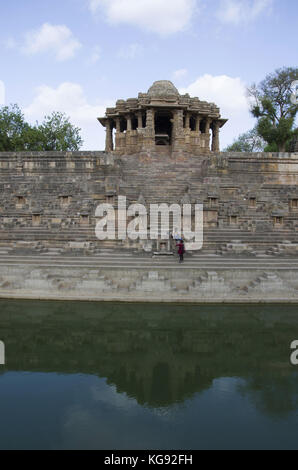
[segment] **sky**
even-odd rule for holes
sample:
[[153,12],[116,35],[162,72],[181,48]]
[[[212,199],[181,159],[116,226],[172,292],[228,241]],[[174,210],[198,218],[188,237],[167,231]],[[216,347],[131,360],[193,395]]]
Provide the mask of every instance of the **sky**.
[[105,131],[96,118],[105,114],[105,109],[114,105],[116,100],[137,97],[139,92],[146,92],[155,80],[171,80],[181,93],[187,93],[202,100],[216,103],[221,108],[221,116],[230,119],[221,131],[221,148],[231,143],[240,134],[254,127],[255,120],[251,117],[246,92],[247,86],[261,81],[269,74],[282,67],[298,66],[297,35],[298,0],[57,0],[0,0],[0,106],[18,103],[29,123],[42,122],[44,116],[56,111],[64,112],[75,126],[79,126],[84,141],[83,150],[104,150]]

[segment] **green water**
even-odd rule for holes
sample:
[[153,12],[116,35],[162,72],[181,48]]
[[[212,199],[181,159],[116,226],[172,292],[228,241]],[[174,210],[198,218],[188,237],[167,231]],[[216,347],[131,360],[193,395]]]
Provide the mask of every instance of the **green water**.
[[298,337],[298,305],[214,306],[177,305],[15,301],[0,300],[0,340],[4,341],[6,350],[6,366],[0,366],[0,449],[260,449],[298,449],[298,367],[290,364],[290,343]]

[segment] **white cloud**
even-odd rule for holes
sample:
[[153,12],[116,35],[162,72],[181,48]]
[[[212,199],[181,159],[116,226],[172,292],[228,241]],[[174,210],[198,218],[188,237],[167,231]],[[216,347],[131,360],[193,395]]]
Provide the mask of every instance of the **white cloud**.
[[175,33],[183,30],[189,25],[196,8],[197,0],[173,0],[169,1],[161,0],[89,0],[89,7],[93,14],[102,9],[103,10],[109,23],[114,24],[128,24],[139,27],[144,30],[164,35]]
[[183,78],[188,74],[188,70],[186,69],[178,69],[180,70],[176,70],[173,74],[174,81],[175,80],[179,80]]
[[130,413],[132,413],[134,408],[137,412],[137,410],[140,406],[134,398],[128,397],[126,393],[119,393],[114,385],[109,385],[101,386],[96,385],[91,387],[91,394],[94,401],[98,402],[102,402],[109,406],[118,408],[124,410],[122,409],[130,410]]
[[237,25],[255,20],[258,16],[269,11],[273,4],[273,0],[221,0],[219,8],[216,13],[217,18],[224,23],[229,23]]
[[249,110],[249,105],[246,93],[246,84],[239,78],[234,78],[224,75],[218,76],[206,75],[200,77],[194,82],[187,87],[179,90],[181,94],[189,93],[191,97],[198,96],[200,100],[204,101],[213,102],[220,107],[221,116],[230,120],[224,126],[221,131],[221,149],[229,144],[242,133],[254,127],[255,121],[251,116]]
[[39,29],[26,33],[25,38],[25,43],[22,49],[23,52],[30,55],[46,52],[52,52],[58,61],[64,61],[72,58],[81,46],[80,42],[76,39],[70,29],[64,25],[52,25],[48,23],[44,23]]
[[121,58],[126,59],[130,59],[132,60],[139,56],[143,54],[143,46],[137,43],[133,43],[126,46],[123,46],[119,51],[118,56]]
[[54,111],[59,111],[64,113],[69,117],[72,124],[81,128],[81,135],[84,141],[83,149],[88,150],[103,150],[105,146],[105,130],[97,120],[97,117],[104,116],[106,108],[114,104],[110,102],[99,104],[89,104],[82,88],[79,84],[68,82],[60,84],[56,89],[45,85],[41,86],[37,89],[37,93],[33,101],[24,111],[26,118],[33,123],[37,120],[41,122],[45,115],[49,115]]
[[5,87],[4,83],[0,80],[0,105],[4,105],[5,103]]

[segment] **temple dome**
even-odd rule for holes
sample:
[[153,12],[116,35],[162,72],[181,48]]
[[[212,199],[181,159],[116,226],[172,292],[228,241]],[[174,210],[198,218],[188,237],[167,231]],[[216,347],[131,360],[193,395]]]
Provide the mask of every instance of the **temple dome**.
[[173,84],[171,81],[163,80],[159,81],[155,81],[148,91],[148,95],[152,97],[172,96],[174,95],[179,96],[179,93],[177,89]]

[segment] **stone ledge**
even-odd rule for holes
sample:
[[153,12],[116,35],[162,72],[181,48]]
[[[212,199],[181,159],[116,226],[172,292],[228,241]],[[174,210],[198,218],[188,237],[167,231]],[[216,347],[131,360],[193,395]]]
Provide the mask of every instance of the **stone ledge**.
[[[297,269],[290,267],[282,269],[275,267],[271,269],[262,267],[250,269],[245,267],[239,268],[218,268],[213,266],[198,268],[186,268],[175,266],[171,270],[167,267],[135,267],[124,266],[118,267],[75,265],[36,265],[0,265],[0,298],[13,298],[34,299],[112,301],[141,302],[228,303],[270,303],[275,302],[298,303],[298,286]],[[183,277],[180,275],[183,268]]]
[[240,299],[217,300],[212,298],[199,301],[196,299],[187,299],[187,300],[179,298],[166,299],[140,298],[132,300],[131,297],[111,297],[107,298],[89,297],[82,298],[47,296],[46,295],[38,297],[34,295],[20,295],[0,293],[0,299],[23,300],[56,301],[73,301],[73,300],[85,302],[107,302],[136,303],[160,303],[167,304],[171,303],[180,304],[194,304],[198,305],[211,304],[233,304],[240,305],[249,304],[253,305],[262,304],[298,304],[298,297],[295,299],[273,298],[269,300],[265,300],[251,299],[247,300],[243,299],[239,300]]

